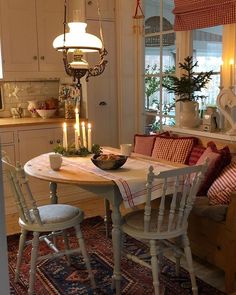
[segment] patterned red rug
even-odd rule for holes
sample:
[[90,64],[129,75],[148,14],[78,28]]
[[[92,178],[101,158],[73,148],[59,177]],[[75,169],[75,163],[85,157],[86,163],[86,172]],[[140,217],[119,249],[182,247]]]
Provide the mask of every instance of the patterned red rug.
[[[64,257],[56,259],[43,261],[38,264],[37,277],[35,289],[35,295],[42,295],[50,294],[55,295],[70,295],[74,294],[89,295],[96,294],[100,295],[105,294],[114,294],[111,288],[111,280],[113,263],[112,248],[111,240],[105,237],[104,225],[101,217],[95,217],[84,220],[82,227],[94,274],[97,286],[96,293],[91,290],[84,264],[79,256],[72,256],[72,265],[68,266]],[[139,295],[144,294],[148,295],[153,293],[152,286],[152,276],[150,270],[132,262],[123,257],[121,264],[123,277],[122,282],[122,294]],[[18,244],[18,235],[8,237],[9,263],[11,294],[23,295],[27,294],[29,272],[30,250],[30,245],[26,248],[21,270],[20,283],[14,284],[14,272],[16,264],[16,255]],[[191,285],[188,272],[181,268],[181,273],[179,277],[175,277],[174,263],[165,258],[160,279],[161,285],[165,287],[165,295],[173,295],[177,294],[186,295],[192,294],[191,289]],[[198,286],[200,295],[222,295],[224,294],[201,280],[197,279]],[[137,253],[146,253],[146,246],[142,243],[136,240],[128,238],[125,243],[125,246]],[[44,254],[48,252],[47,247],[41,242],[40,252]],[[69,238],[72,245],[76,242],[75,238]]]

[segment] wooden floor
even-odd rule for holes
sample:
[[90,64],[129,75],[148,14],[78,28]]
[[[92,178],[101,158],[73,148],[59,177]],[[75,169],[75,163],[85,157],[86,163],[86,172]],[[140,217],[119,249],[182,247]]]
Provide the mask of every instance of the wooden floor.
[[[217,268],[204,262],[199,260],[198,258],[194,257],[194,267],[196,275],[203,280],[213,286],[222,291],[224,291],[224,272]],[[99,215],[104,216],[104,202],[102,198],[101,198],[94,197],[87,200],[82,200],[80,206],[84,211],[86,217],[94,216]],[[186,262],[184,258],[184,256],[181,260],[181,264],[185,269],[186,267]],[[174,261],[175,260],[171,253],[166,253],[167,257]],[[124,213],[128,211],[122,206],[121,207],[121,211],[123,215]]]

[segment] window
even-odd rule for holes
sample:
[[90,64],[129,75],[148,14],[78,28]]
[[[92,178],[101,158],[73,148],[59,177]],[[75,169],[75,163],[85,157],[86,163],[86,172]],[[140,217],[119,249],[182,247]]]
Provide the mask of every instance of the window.
[[159,127],[163,124],[173,124],[174,120],[174,95],[166,92],[162,86],[162,82],[168,72],[174,73],[176,60],[175,39],[175,34],[173,28],[174,17],[172,13],[174,2],[171,0],[146,0],[145,2],[145,107],[148,118],[150,113],[154,111],[154,125],[148,119],[148,127],[153,128]]
[[[192,55],[195,61],[198,61],[197,72],[213,70],[213,74],[212,79],[207,87],[199,95],[204,95],[208,98],[199,101],[201,111],[208,105],[215,105],[217,96],[219,92],[220,80],[220,68],[223,52],[223,26],[219,26],[195,30],[191,31],[190,38],[182,39],[178,48],[176,48],[176,38],[190,34],[184,31],[175,33],[173,29],[174,17],[172,11],[174,7],[174,0],[145,0],[144,4],[145,6],[145,105],[146,113],[149,114],[152,110],[156,110],[155,118],[155,122],[147,121],[148,125],[147,131],[162,127],[162,124],[173,125],[175,121],[174,94],[169,94],[161,85],[163,80],[168,73],[175,74],[175,65],[179,63],[178,58],[182,60],[188,55]],[[179,51],[178,57],[175,53]]]

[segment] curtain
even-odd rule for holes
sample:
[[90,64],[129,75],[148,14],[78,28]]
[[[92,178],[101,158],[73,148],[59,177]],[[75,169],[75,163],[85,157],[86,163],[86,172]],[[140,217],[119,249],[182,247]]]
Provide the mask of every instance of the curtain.
[[176,31],[191,30],[208,27],[220,25],[236,23],[236,0],[174,0],[175,4],[175,7],[173,11],[175,15],[174,30]]

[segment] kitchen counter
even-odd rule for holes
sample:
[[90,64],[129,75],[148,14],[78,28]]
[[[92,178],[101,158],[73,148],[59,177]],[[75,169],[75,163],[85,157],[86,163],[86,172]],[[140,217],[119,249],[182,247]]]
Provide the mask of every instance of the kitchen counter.
[[75,122],[75,119],[56,118],[52,118],[44,119],[38,117],[36,118],[27,117],[23,118],[0,118],[0,128],[12,127],[19,126],[41,125],[43,125],[54,124],[66,122],[71,123]]

